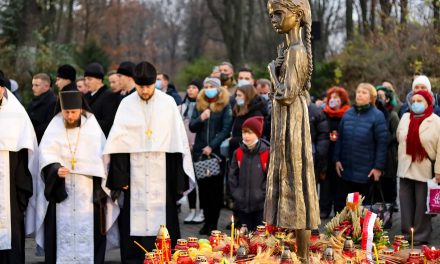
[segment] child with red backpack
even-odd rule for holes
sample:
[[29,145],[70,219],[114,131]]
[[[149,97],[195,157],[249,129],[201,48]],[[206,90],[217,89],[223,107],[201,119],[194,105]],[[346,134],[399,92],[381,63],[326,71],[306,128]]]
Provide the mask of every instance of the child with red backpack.
[[240,146],[233,154],[229,172],[229,184],[231,193],[235,206],[235,212],[240,220],[240,224],[246,224],[249,230],[255,230],[257,226],[262,224],[266,189],[266,185],[269,156],[269,143],[261,138],[263,130],[263,126],[264,120],[262,116],[254,116],[246,120],[242,126],[242,136],[243,140],[240,144]]

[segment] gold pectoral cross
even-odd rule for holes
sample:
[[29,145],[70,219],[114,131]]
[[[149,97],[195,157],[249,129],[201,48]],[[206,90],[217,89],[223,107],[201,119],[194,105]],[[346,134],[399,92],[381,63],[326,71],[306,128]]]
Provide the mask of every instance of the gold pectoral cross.
[[145,132],[149,140],[151,139],[151,137],[152,133],[153,133],[151,129],[147,129],[149,130],[145,130],[147,131]]
[[70,160],[71,165],[72,169],[73,171],[75,166],[76,160],[73,156]]

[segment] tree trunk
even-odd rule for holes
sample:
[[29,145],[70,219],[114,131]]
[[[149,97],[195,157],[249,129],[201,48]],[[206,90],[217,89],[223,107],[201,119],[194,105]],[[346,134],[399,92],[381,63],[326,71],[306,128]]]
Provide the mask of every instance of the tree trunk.
[[90,5],[89,0],[86,0],[84,1],[85,5],[85,11],[84,28],[84,40],[83,44],[85,45],[87,43],[89,36],[90,17]]
[[407,23],[408,11],[408,0],[400,0],[400,18],[401,24],[405,24]]
[[17,42],[17,46],[35,46],[36,42],[33,36],[33,31],[39,27],[39,23],[41,20],[42,11],[38,4],[36,0],[28,0],[24,5],[22,11],[22,18],[23,22],[19,27],[19,31]]
[[[236,67],[241,67],[244,60],[244,56],[243,39],[244,35],[243,26],[243,0],[224,0],[222,8],[218,8],[218,3],[221,1],[207,0],[207,4],[210,11],[212,15],[216,21],[220,29],[226,48],[229,60]],[[224,11],[222,15],[220,10]]]
[[346,31],[347,41],[349,41],[353,39],[353,0],[346,0]]
[[360,0],[361,14],[362,32],[362,33],[364,36],[368,36],[369,30],[368,24],[367,11],[367,0]]
[[66,25],[66,29],[64,39],[64,43],[66,43],[67,44],[71,42],[73,33],[73,11],[75,0],[69,0],[68,7],[68,13],[67,15],[68,17]]
[[371,32],[374,32],[375,30],[375,26],[376,26],[375,22],[376,18],[375,16],[376,12],[376,8],[377,0],[371,0],[370,18],[370,28]]
[[390,25],[388,24],[392,9],[392,4],[390,0],[380,0],[381,12],[381,21],[383,30],[386,34],[389,31],[390,27]]
[[433,19],[433,24],[435,29],[437,29],[437,31],[440,31],[440,0],[433,0]]

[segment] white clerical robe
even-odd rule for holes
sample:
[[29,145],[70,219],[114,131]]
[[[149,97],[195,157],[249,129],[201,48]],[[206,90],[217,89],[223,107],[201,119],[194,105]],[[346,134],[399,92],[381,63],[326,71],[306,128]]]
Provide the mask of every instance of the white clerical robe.
[[189,145],[183,121],[173,98],[156,89],[154,94],[148,102],[141,99],[137,93],[133,93],[122,100],[115,117],[113,125],[108,138],[104,153],[108,154],[125,153],[130,153],[130,186],[131,192],[130,215],[130,236],[156,236],[160,225],[166,223],[166,153],[181,153],[183,157],[183,167],[185,174],[189,177],[190,187],[184,194],[188,193],[195,187],[195,177]]
[[6,89],[7,97],[4,97],[0,106],[0,250],[6,250],[11,249],[11,220],[10,189],[10,173],[9,152],[17,152],[23,149],[28,149],[28,168],[33,178],[33,195],[30,199],[26,212],[26,223],[25,230],[26,234],[30,234],[34,232],[35,228],[35,216],[34,212],[35,208],[36,179],[38,174],[38,145],[35,133],[31,122],[24,108],[10,91]]
[[[105,143],[105,137],[94,115],[87,113],[87,118],[82,115],[81,126],[66,130],[61,112],[60,113],[53,118],[44,135],[40,144],[40,171],[50,164],[58,163],[70,170],[70,174],[65,179],[65,187],[68,199],[56,204],[56,237],[57,243],[56,247],[57,263],[94,263],[94,216],[93,193],[93,177],[99,177],[103,179],[101,187],[109,195],[109,190],[105,187],[107,172],[108,157],[103,155],[103,150]],[[37,243],[44,248],[44,219],[48,204],[42,191],[39,195],[39,208],[37,222]],[[119,208],[108,196],[106,207],[106,228],[107,232],[113,226],[119,213]],[[72,167],[72,154],[69,150],[69,143],[67,137],[67,132],[72,152],[76,147],[75,162]]]

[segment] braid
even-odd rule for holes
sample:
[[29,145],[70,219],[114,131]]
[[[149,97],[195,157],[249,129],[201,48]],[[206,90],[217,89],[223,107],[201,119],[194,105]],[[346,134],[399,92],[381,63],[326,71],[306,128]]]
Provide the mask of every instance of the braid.
[[308,74],[305,85],[304,90],[309,90],[310,88],[309,83],[310,83],[313,70],[313,57],[312,53],[311,34],[311,25],[310,23],[306,23],[305,25],[306,37],[306,46],[308,62]]

